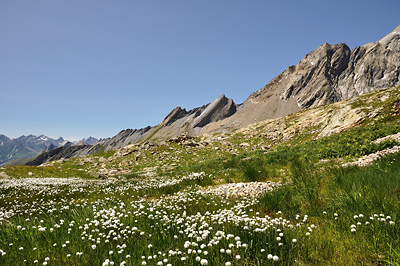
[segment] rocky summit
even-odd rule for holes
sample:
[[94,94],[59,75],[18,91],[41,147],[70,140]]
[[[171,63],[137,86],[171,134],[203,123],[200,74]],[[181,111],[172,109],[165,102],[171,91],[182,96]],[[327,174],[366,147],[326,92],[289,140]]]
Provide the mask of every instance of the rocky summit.
[[239,128],[257,121],[281,117],[302,110],[344,100],[361,95],[374,89],[395,86],[400,84],[400,24],[396,29],[377,42],[357,47],[352,50],[344,43],[332,45],[325,43],[305,56],[296,66],[290,66],[265,86],[249,96],[243,104],[243,108],[223,125]]
[[[168,133],[180,134],[185,128],[190,134],[199,135],[212,132],[230,132],[256,122],[281,117],[299,111],[356,97],[375,89],[400,85],[400,24],[396,29],[377,42],[357,47],[352,50],[344,43],[332,45],[325,43],[305,56],[297,65],[289,67],[266,85],[249,96],[243,104],[235,105],[232,100],[228,99],[223,95],[215,100],[205,108],[199,108],[191,113],[192,117],[198,117],[193,120],[188,119],[189,114],[182,112],[182,109],[175,109],[163,120],[169,123],[161,123],[160,127],[169,127]],[[212,116],[216,118],[202,120],[211,109]],[[167,119],[173,116],[173,120]]]
[[[289,67],[263,87],[250,95],[243,104],[235,104],[233,100],[222,95],[210,103],[188,111],[181,107],[174,108],[163,120],[159,125],[136,130],[130,129],[122,131],[114,137],[100,141],[92,146],[83,146],[71,149],[59,149],[65,158],[83,156],[91,154],[100,150],[105,151],[114,150],[132,144],[152,140],[165,140],[179,136],[183,134],[194,136],[198,136],[211,133],[229,133],[257,122],[279,118],[299,111],[345,100],[359,96],[378,88],[385,88],[400,85],[400,25],[390,33],[380,40],[374,43],[369,43],[351,50],[346,44],[323,44],[306,55],[297,65]],[[50,155],[46,160],[52,160]]]

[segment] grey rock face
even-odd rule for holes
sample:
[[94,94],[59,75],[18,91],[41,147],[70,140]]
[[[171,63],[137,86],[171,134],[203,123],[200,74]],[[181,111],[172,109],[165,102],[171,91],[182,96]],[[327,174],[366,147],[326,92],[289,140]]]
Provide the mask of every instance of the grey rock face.
[[291,97],[295,97],[300,109],[304,109],[338,101],[340,98],[336,90],[339,76],[346,68],[351,54],[349,47],[344,44],[330,45],[326,43],[307,55],[299,62],[297,66],[289,68],[286,72],[283,78],[288,80],[283,93],[280,99],[287,100]]
[[225,98],[225,95],[222,95],[216,99],[208,105],[206,109],[197,117],[195,119],[192,126],[193,128],[198,127],[203,127],[208,124],[214,122],[221,120],[230,116],[236,112],[236,106],[232,99]]
[[220,121],[233,115],[237,111],[237,107],[233,100],[222,95],[210,103],[193,109],[188,111],[179,107],[177,107],[169,113],[159,125],[148,132],[148,135],[150,135],[156,139],[167,139],[176,137],[182,134],[187,134],[195,136],[202,134],[203,130],[216,122]]
[[384,88],[399,85],[400,76],[400,24],[395,30],[376,43],[370,43],[360,47],[356,47],[352,52],[347,69],[339,76],[339,89],[342,99],[346,99],[363,94],[377,88]]
[[301,110],[348,99],[362,94],[377,88],[391,87],[400,84],[399,80],[400,66],[400,24],[396,29],[381,40],[375,43],[370,43],[361,47],[357,47],[351,51],[346,44],[340,44],[330,45],[326,43],[316,49],[308,54],[295,66],[291,66],[265,86],[251,95],[247,101],[267,101],[275,94],[280,94],[280,99],[284,101],[294,98]]
[[105,139],[98,142],[94,147],[98,146],[104,148],[104,151],[108,151],[113,150],[135,143],[143,137],[151,128],[149,125],[148,127],[140,129],[127,129],[120,132],[115,136],[111,138]]
[[161,125],[165,126],[169,126],[170,125],[177,120],[183,117],[188,114],[186,110],[187,109],[182,109],[182,108],[178,106],[169,113],[164,119],[161,124]]

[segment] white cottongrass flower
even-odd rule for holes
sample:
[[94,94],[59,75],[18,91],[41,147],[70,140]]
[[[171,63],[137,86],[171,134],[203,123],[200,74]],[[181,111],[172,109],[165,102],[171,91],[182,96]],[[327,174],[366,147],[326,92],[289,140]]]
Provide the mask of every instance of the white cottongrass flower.
[[279,259],[279,257],[275,255],[275,257],[274,255],[272,259],[275,261],[278,261]]
[[201,265],[207,265],[208,263],[207,259],[202,259],[200,262]]

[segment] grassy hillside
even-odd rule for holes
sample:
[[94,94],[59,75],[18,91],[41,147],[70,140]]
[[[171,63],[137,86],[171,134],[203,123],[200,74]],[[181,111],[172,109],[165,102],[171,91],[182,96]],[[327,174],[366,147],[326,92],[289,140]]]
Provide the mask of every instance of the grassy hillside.
[[[395,152],[399,145],[400,119],[394,104],[400,100],[400,87],[377,91],[352,100],[301,112],[284,118],[258,123],[231,134],[215,134],[194,138],[184,136],[161,142],[146,142],[87,157],[55,161],[39,167],[9,167],[0,169],[0,264],[5,265],[283,265],[400,265],[400,154]],[[360,157],[370,159],[359,162]]]

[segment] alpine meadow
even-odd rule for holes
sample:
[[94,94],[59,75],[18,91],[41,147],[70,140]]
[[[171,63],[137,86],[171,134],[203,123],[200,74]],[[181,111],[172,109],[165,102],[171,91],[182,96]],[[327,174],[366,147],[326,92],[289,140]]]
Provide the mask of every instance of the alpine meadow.
[[[113,137],[98,140],[93,138],[72,143],[43,136],[14,139],[1,138],[0,152],[6,163],[0,166],[0,265],[155,265],[159,266],[196,265],[226,266],[299,265],[400,265],[400,25],[379,41],[351,49],[345,44],[324,44],[309,53],[294,66],[289,67],[239,105],[224,95],[207,104],[190,110],[177,106],[158,125],[139,129],[125,129]],[[35,144],[23,142],[26,138],[33,139]]]

